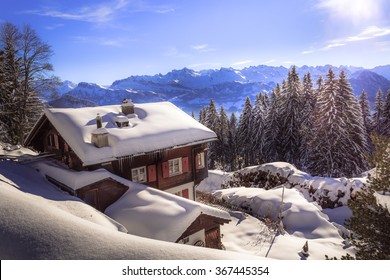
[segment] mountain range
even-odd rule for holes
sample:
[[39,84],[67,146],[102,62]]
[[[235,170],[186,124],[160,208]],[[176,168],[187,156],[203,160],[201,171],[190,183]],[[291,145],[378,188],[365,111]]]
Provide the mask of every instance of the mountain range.
[[[214,99],[217,106],[223,105],[227,112],[240,112],[247,96],[254,101],[257,94],[261,92],[270,93],[273,88],[287,78],[289,68],[281,66],[277,67],[262,65],[249,67],[239,70],[231,68],[223,68],[216,70],[207,70],[197,71],[186,68],[179,70],[173,70],[164,75],[160,74],[154,75],[138,75],[115,81],[110,86],[104,86],[93,83],[82,82],[77,85],[69,81],[64,81],[57,89],[57,94],[55,100],[49,93],[43,96],[51,107],[77,107],[118,104],[125,98],[130,98],[136,103],[163,101],[170,101],[188,113],[197,112],[202,108],[210,103],[210,99]],[[342,69],[347,74],[355,95],[359,96],[364,88],[367,93],[372,109],[378,89],[382,90],[384,94],[390,89],[390,65],[380,66],[370,69],[366,69],[361,67],[324,65],[326,66],[304,66],[296,68],[300,77],[309,72],[312,76],[313,84],[321,74],[325,78],[329,68],[333,69],[337,76]]]

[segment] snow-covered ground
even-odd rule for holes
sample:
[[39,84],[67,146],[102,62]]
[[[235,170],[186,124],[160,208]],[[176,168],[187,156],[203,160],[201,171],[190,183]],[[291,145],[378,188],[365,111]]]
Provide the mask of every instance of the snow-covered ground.
[[125,227],[78,199],[60,191],[44,179],[40,172],[32,167],[19,163],[7,161],[0,161],[0,260],[12,259],[151,259],[155,260],[162,259],[252,259],[257,257],[250,255],[246,255],[230,252],[190,246],[144,238],[125,233]]
[[[209,177],[198,186],[199,191],[210,193],[216,198],[229,205],[244,209],[258,216],[269,218],[277,222],[282,209],[283,232],[269,230],[264,224],[254,217],[236,212],[232,215],[233,221],[222,227],[223,243],[227,250],[251,254],[258,256],[280,259],[294,260],[305,259],[324,260],[326,255],[339,258],[347,253],[354,255],[354,249],[348,246],[348,242],[345,238],[349,232],[343,227],[344,220],[352,214],[347,206],[324,210],[314,202],[309,202],[297,188],[283,188],[283,185],[269,190],[254,188],[241,187],[221,189],[221,185],[232,178],[232,174],[219,171],[209,171]],[[272,166],[281,174],[300,174],[296,169],[290,169],[288,164],[276,163]],[[302,256],[301,249],[308,240],[309,252],[309,257]],[[330,177],[323,182],[333,182]],[[268,164],[267,169],[271,168],[272,164]],[[282,197],[283,195],[283,204],[281,210]],[[324,183],[323,188],[328,187]]]

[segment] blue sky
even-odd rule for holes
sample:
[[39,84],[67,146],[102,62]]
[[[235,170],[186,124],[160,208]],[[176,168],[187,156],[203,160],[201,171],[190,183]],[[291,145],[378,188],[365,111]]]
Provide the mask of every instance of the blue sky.
[[64,80],[93,82],[109,85],[115,80],[135,75],[166,73],[173,69],[179,69],[186,67],[196,70],[230,67],[240,69],[248,66],[264,64],[274,66],[307,65],[312,66],[329,64],[361,66],[369,68],[390,63],[390,1],[386,0],[183,0],[89,0],[85,1],[71,0],[64,1],[56,0],[0,0],[0,22],[9,21],[17,25],[30,24],[40,37],[52,47],[54,54],[51,61],[55,69],[55,74]]

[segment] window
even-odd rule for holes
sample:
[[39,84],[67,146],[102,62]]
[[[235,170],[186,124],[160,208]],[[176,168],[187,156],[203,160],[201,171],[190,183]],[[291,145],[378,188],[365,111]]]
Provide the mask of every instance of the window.
[[53,133],[50,133],[47,137],[48,142],[48,146],[53,148],[57,148],[57,149],[59,148],[58,141],[58,135]]
[[141,167],[132,169],[132,181],[137,182],[146,182],[146,167],[145,166]]
[[200,169],[205,168],[205,153],[203,152],[196,154],[196,169]]
[[181,158],[177,158],[168,161],[169,167],[169,176],[172,176],[177,175],[182,173],[182,160]]

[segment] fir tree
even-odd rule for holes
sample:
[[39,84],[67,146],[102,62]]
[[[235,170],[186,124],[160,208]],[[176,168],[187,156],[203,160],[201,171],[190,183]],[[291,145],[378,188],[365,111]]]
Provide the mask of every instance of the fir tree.
[[253,164],[261,164],[265,162],[264,150],[264,146],[265,138],[264,132],[267,109],[267,103],[268,101],[266,97],[260,93],[256,96],[256,100],[252,112],[252,142],[253,140],[252,146],[254,157]]
[[345,124],[347,134],[344,138],[345,143],[344,160],[341,169],[342,173],[346,175],[358,175],[367,169],[367,163],[366,159],[368,151],[367,141],[368,135],[365,127],[361,108],[353,93],[352,88],[343,70],[339,73],[338,86],[338,94],[339,100],[338,109],[342,115],[341,117]]
[[237,138],[239,145],[239,154],[243,157],[243,162],[240,162],[240,168],[245,166],[249,166],[252,162],[253,155],[252,150],[252,136],[251,131],[252,129],[251,124],[252,106],[251,101],[249,97],[247,97],[244,106],[242,113],[241,113],[237,131]]
[[284,86],[281,100],[280,121],[280,130],[277,138],[280,149],[280,155],[282,160],[295,165],[300,169],[300,164],[301,154],[300,156],[302,136],[301,138],[302,118],[303,103],[302,92],[302,86],[294,65],[288,75],[287,81]]
[[[205,124],[208,128],[214,131],[217,135],[217,136],[220,135],[220,127],[219,118],[214,100],[210,100],[210,103],[207,109]],[[218,160],[218,148],[219,144],[218,141],[214,141],[209,143],[208,160],[208,166],[210,169],[214,169]]]
[[220,125],[218,139],[219,139],[218,146],[217,154],[218,156],[218,161],[220,164],[223,170],[226,170],[227,160],[229,152],[229,143],[228,145],[229,137],[229,123],[228,118],[223,106],[222,105],[220,110],[219,117],[219,127]]
[[306,73],[303,78],[303,99],[302,120],[302,124],[300,133],[301,135],[301,149],[300,153],[301,155],[300,162],[301,168],[305,170],[309,160],[309,155],[308,142],[310,141],[312,130],[311,132],[312,126],[312,117],[316,100],[312,81],[310,73]]
[[390,259],[390,214],[388,206],[384,206],[378,203],[375,191],[379,191],[389,193],[390,187],[390,141],[382,137],[374,137],[373,141],[375,145],[376,155],[375,159],[377,168],[375,177],[369,177],[369,185],[359,191],[354,199],[351,199],[348,204],[352,212],[351,218],[347,221],[347,225],[352,233],[352,244],[357,248],[356,259],[362,259],[379,260]]
[[381,89],[380,88],[377,92],[376,96],[375,105],[374,111],[373,118],[374,131],[378,134],[382,133],[382,125],[383,105],[383,93]]
[[310,159],[308,167],[309,172],[313,175],[317,175],[331,177],[338,177],[343,174],[338,170],[342,165],[342,158],[344,154],[343,148],[344,144],[342,140],[347,133],[341,113],[338,109],[338,103],[337,82],[333,71],[330,67],[322,90],[317,97],[317,100],[314,112],[312,137],[309,142],[310,155]]
[[382,134],[386,136],[390,137],[390,90],[388,90],[386,94],[385,101],[383,108],[382,121]]
[[228,142],[228,146],[227,163],[229,167],[228,171],[233,171],[237,169],[238,169],[238,161],[237,163],[238,157],[238,153],[237,148],[238,150],[237,139],[237,119],[234,113],[232,113],[229,120]]
[[280,118],[279,120],[280,112],[280,108],[281,90],[279,84],[277,84],[275,89],[272,90],[268,108],[267,109],[266,117],[265,121],[264,142],[264,152],[267,162],[277,161],[280,159],[277,141],[277,138],[279,134],[280,124]]
[[370,151],[372,151],[373,147],[371,140],[369,136],[370,136],[373,130],[373,124],[371,116],[370,107],[368,100],[367,91],[363,90],[360,97],[360,101],[359,101],[362,113],[364,125],[366,132],[367,136],[367,140],[368,146]]

